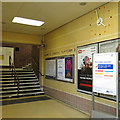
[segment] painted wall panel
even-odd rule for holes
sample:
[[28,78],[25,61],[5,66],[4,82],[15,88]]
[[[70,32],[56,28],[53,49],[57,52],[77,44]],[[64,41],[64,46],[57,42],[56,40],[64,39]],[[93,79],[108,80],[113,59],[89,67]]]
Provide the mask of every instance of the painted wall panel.
[[[107,27],[101,26],[97,26],[96,22],[97,20],[96,14],[94,10],[83,16],[61,27],[56,30],[49,33],[50,34],[45,35],[45,39],[46,47],[44,50],[44,60],[42,61],[43,65],[45,62],[44,62],[46,58],[64,55],[68,55],[73,54],[75,55],[75,67],[76,65],[76,50],[78,46],[86,45],[89,44],[102,41],[118,38],[118,3],[116,2],[110,2],[105,5],[100,7],[100,10],[98,7],[98,12],[101,17],[103,18],[103,22],[106,26]],[[91,96],[83,93],[79,92],[76,91],[76,67],[75,69],[75,82],[74,84],[64,83],[57,81],[52,80],[44,79],[44,85],[50,88],[54,88],[54,89],[79,96],[83,98],[91,100],[92,98]],[[97,98],[96,101],[101,102],[104,104],[108,104],[108,105],[112,102],[99,98]],[[45,67],[44,66],[43,71],[45,71]],[[72,51],[69,50],[72,49]]]

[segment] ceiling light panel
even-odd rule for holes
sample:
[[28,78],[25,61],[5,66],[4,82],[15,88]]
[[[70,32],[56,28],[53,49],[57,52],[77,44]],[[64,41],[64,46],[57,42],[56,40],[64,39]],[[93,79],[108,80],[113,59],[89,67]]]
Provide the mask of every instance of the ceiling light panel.
[[34,20],[20,17],[14,17],[14,20],[13,18],[12,22],[17,23],[29,25],[36,26],[40,26],[45,23],[42,21]]

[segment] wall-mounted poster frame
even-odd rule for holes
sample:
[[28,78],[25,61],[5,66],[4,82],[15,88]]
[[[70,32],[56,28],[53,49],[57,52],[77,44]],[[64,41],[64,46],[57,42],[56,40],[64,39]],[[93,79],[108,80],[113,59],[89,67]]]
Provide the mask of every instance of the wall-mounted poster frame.
[[[51,58],[46,58],[45,61],[45,78],[50,79],[51,79],[63,82],[74,83],[74,62],[75,64],[74,59],[74,55],[72,54],[73,55],[68,55],[62,56]],[[53,71],[52,75],[50,71],[51,70]],[[51,65],[54,64],[54,67]]]
[[92,54],[97,53],[98,53],[98,43],[93,43],[95,44],[91,44],[77,47],[77,52],[76,50],[77,54],[77,60],[76,58],[77,62],[76,62],[77,64],[77,91],[88,93],[90,93],[91,95],[92,89]]
[[117,49],[119,40],[117,39],[113,40],[112,40],[101,42],[99,44],[99,53],[103,53],[112,52],[117,52]]
[[64,56],[60,57],[57,57],[57,80],[64,82],[74,83],[74,55],[68,55],[70,56],[66,56],[62,57]]
[[[77,75],[76,78],[77,76],[77,90],[78,92],[82,92],[88,94],[92,94],[92,92],[84,90],[78,89],[78,48],[83,48],[90,45],[97,44],[98,44],[98,53],[113,52],[119,52],[119,70],[120,68],[120,38],[117,38],[113,39],[104,41],[98,42],[91,44],[80,46],[77,47],[76,56],[77,54],[76,62],[77,70],[76,68],[77,72],[76,71]],[[94,94],[99,97],[111,100],[115,100],[116,98],[116,97],[112,95],[111,97],[111,95],[107,95],[99,93]],[[120,77],[120,72],[119,74],[119,79]],[[79,52],[81,52],[80,50]]]
[[[99,53],[107,53],[110,52],[108,53],[114,52],[118,52],[119,51],[118,48],[119,50],[119,45],[120,39],[115,39],[111,40],[105,41],[99,43]],[[107,95],[100,93],[100,95],[99,93],[100,97],[107,98],[111,100],[115,100],[116,98],[116,96],[111,95]],[[119,62],[120,60],[120,55],[119,56]],[[120,78],[120,73],[119,76]],[[120,52],[118,53],[120,54]],[[120,70],[120,67],[119,68]]]
[[45,78],[50,79],[56,79],[56,58],[49,58],[45,59]]

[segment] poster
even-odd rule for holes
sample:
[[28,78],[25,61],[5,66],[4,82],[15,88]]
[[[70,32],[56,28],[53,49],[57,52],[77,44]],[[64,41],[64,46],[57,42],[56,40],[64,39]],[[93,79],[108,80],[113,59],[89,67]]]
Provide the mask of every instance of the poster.
[[72,57],[66,57],[65,60],[65,78],[69,78],[72,79]]
[[46,59],[45,62],[45,77],[48,78],[56,79],[56,59]]
[[93,57],[93,92],[95,92],[105,94],[112,95],[116,95],[116,91],[118,76],[118,53],[100,53],[98,54],[94,54]]
[[[10,63],[14,63],[14,48],[11,47],[0,47],[0,66],[10,66],[11,64]],[[10,61],[10,60],[12,60]],[[11,59],[10,58],[11,58]]]
[[98,51],[98,44],[94,44],[86,46],[78,47],[77,52],[77,87],[78,91],[80,90],[85,91],[92,92],[92,54],[97,53]]
[[60,57],[62,58],[57,58],[57,80],[68,82],[73,82],[73,57]]
[[101,53],[114,52],[119,51],[117,50],[118,48],[118,40],[110,40],[112,41],[108,41],[100,43],[99,44],[99,52]]
[[[103,42],[99,44],[99,52],[102,53],[115,52],[119,52],[119,72],[120,70],[120,39],[115,39],[117,40],[114,40]],[[120,78],[120,73],[119,76]]]
[[57,61],[57,79],[62,80],[66,79],[65,78],[65,61],[64,57],[62,58],[58,58]]

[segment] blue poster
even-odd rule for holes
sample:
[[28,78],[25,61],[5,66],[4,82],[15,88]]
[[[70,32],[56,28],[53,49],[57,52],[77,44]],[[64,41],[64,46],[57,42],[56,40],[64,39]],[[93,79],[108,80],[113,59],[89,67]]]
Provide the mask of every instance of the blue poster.
[[72,62],[72,57],[66,57],[65,60],[65,78],[73,79],[72,78],[72,64],[73,60]]

